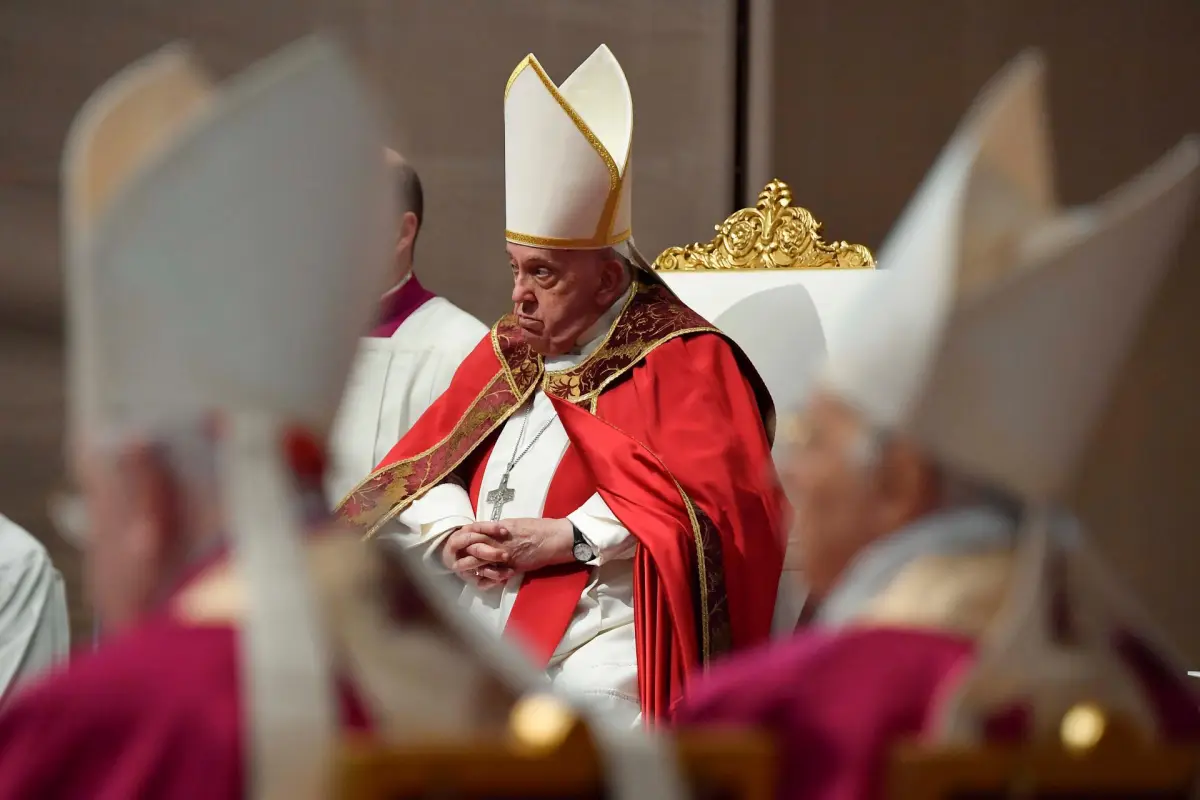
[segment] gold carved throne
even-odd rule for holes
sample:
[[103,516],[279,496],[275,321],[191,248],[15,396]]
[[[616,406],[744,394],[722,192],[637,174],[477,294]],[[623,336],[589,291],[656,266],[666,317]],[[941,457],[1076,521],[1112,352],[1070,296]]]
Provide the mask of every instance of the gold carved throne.
[[[682,300],[736,342],[765,383],[777,410],[784,418],[808,396],[814,374],[844,319],[852,322],[854,296],[882,275],[868,247],[843,241],[826,242],[821,235],[821,224],[809,210],[794,202],[792,189],[778,178],[765,185],[753,207],[738,210],[716,226],[713,240],[668,248],[652,264],[658,276]],[[786,635],[795,628],[803,595],[795,551],[790,551],[777,605],[775,630]],[[777,454],[787,447],[785,437],[779,437]]]
[[867,247],[842,241],[826,243],[820,235],[821,225],[809,210],[794,204],[791,188],[783,181],[776,179],[767,184],[759,195],[754,207],[740,209],[714,228],[717,234],[711,241],[667,248],[659,255],[653,265],[657,272],[671,272],[711,270],[848,270],[875,269],[875,260]]
[[754,207],[740,209],[715,226],[716,235],[710,241],[670,247],[660,253],[652,265],[658,276],[683,301],[735,341],[758,370],[780,410],[799,402],[808,384],[802,377],[820,360],[837,323],[853,311],[852,299],[861,289],[881,276],[871,251],[864,245],[840,241],[826,242],[821,235],[822,226],[809,210],[795,203],[789,184],[777,179],[769,182],[759,194]]

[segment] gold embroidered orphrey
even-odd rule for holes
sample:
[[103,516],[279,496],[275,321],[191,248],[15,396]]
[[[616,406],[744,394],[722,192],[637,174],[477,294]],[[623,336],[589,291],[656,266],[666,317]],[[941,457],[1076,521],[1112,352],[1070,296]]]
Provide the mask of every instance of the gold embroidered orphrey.
[[668,248],[659,255],[652,266],[657,271],[756,270],[808,270],[875,269],[875,259],[866,246],[841,241],[827,244],[820,235],[821,225],[807,209],[794,205],[791,189],[785,182],[777,179],[767,184],[758,197],[755,207],[740,209],[715,228],[718,234],[709,242]]

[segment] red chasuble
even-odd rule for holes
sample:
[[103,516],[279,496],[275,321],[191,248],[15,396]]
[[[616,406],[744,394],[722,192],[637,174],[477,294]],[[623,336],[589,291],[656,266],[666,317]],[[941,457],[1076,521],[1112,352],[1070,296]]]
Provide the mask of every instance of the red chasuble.
[[[205,800],[243,797],[246,783],[244,712],[238,654],[238,631],[231,622],[197,624],[169,609],[134,629],[104,642],[96,651],[76,657],[69,666],[18,694],[0,715],[0,798],[7,800],[122,800]],[[342,689],[341,714],[347,732],[369,729],[363,708],[351,691]],[[194,580],[204,581],[207,570]]]
[[[449,479],[462,483],[477,500],[485,460],[503,423],[540,388],[552,398],[571,444],[551,483],[544,516],[565,517],[597,491],[639,544],[634,559],[634,602],[641,705],[648,720],[667,714],[690,678],[717,656],[767,640],[783,560],[782,497],[771,465],[769,435],[773,413],[765,387],[739,349],[660,284],[641,279],[600,348],[576,368],[551,373],[525,343],[512,316],[504,317],[463,363],[449,388],[365,481],[339,505],[339,514],[371,535],[434,486]],[[507,626],[543,665],[560,642],[588,580],[588,567],[567,565],[525,575]]]

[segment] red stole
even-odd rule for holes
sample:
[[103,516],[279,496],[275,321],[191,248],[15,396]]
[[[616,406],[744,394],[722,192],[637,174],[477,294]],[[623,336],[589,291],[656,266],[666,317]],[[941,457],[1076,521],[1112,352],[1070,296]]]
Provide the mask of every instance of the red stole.
[[[516,636],[522,643],[531,659],[540,666],[545,666],[565,634],[581,595],[588,584],[590,569],[582,564],[565,564],[539,570],[524,577],[505,629],[506,633]],[[551,481],[542,514],[544,518],[561,519],[578,509],[596,490],[595,484],[584,467],[574,444],[570,442]],[[477,462],[468,488],[473,509],[477,507],[486,465],[495,443],[494,436]]]
[[[471,487],[474,500],[493,433],[539,388],[552,398],[572,445],[552,481],[544,516],[565,517],[596,490],[639,544],[634,560],[634,604],[641,701],[647,719],[665,716],[691,676],[716,656],[767,640],[783,558],[782,499],[772,470],[768,434],[774,411],[760,380],[738,349],[659,284],[639,283],[602,346],[580,365],[568,371],[547,373],[540,358],[526,346],[512,317],[504,317],[464,362],[450,387],[368,477],[339,506],[338,515],[371,535],[436,484],[454,478]],[[572,566],[526,575],[508,624],[543,662],[556,650],[588,577]]]
[[401,287],[383,298],[378,325],[368,335],[372,338],[390,338],[396,331],[417,309],[436,296],[421,285],[415,274],[411,274]]

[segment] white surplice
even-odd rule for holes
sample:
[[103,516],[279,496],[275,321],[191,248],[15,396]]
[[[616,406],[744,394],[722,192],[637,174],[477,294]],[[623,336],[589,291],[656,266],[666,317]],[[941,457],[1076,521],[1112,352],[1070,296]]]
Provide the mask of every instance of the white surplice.
[[[567,517],[599,555],[592,563],[590,579],[563,638],[549,662],[547,673],[556,689],[576,696],[619,724],[636,725],[641,721],[638,687],[633,604],[633,561],[636,542],[597,493]],[[516,494],[503,508],[503,518],[541,518],[550,484],[570,442],[549,398],[538,389],[527,404],[505,422],[485,469],[478,505],[472,508],[466,489],[451,483],[440,484],[418,499],[380,533],[405,548],[422,548],[427,565],[443,573],[439,547],[452,530],[476,520],[491,518],[492,506],[486,499],[487,493],[498,485],[514,452],[521,452],[548,422],[548,427],[512,469],[508,485]],[[483,625],[501,635],[512,609],[523,577],[517,574],[502,587],[482,591],[470,584],[463,585],[460,601]],[[624,305],[628,292],[581,339],[581,344],[573,354],[545,359],[547,371],[558,371],[576,367],[599,347]],[[517,447],[526,413],[525,437]]]
[[389,338],[363,338],[330,439],[331,464],[326,485],[328,496],[336,502],[367,476],[449,385],[457,368],[489,331],[482,323],[444,298],[434,296],[414,311]]
[[66,657],[69,649],[69,623],[63,581],[44,548],[35,538],[0,514],[0,701],[8,698],[13,690]]

